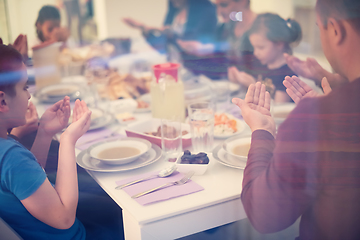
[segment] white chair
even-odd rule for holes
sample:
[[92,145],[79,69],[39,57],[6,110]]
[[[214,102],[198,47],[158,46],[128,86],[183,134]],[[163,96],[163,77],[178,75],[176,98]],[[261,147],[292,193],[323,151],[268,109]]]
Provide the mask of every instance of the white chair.
[[1,218],[0,218],[0,240],[22,240],[22,238]]

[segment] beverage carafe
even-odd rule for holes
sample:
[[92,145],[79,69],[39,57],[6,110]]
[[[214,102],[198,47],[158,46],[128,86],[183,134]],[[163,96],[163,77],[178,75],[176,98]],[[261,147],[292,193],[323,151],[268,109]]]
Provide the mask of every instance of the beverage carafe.
[[184,93],[184,88],[183,83],[178,76],[178,72],[179,64],[171,63],[164,63],[152,66],[154,77],[150,89],[151,98],[152,114],[154,118],[172,119],[177,119],[184,122],[185,116]]

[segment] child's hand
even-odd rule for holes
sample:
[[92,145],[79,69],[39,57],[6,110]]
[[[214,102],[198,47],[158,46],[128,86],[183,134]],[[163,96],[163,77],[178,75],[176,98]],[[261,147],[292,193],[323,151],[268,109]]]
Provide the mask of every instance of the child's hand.
[[256,82],[255,78],[249,74],[245,72],[241,71],[237,71],[239,70],[235,67],[229,67],[228,70],[228,77],[231,82],[239,83],[244,86],[248,88],[251,84],[255,84]]
[[84,101],[76,100],[74,109],[73,110],[73,117],[72,122],[65,131],[62,136],[67,136],[68,140],[69,139],[74,145],[78,139],[85,133],[87,132],[90,126],[91,120],[90,115],[91,117],[91,112]]
[[70,114],[70,99],[67,95],[64,99],[59,101],[45,111],[40,120],[39,131],[40,129],[44,131],[47,135],[52,136],[54,135],[63,129],[68,125]]
[[19,138],[20,138],[27,134],[37,130],[39,121],[38,116],[35,105],[31,102],[30,101],[28,108],[28,109],[25,115],[26,122],[25,125],[14,128],[11,130],[11,134],[16,136]]

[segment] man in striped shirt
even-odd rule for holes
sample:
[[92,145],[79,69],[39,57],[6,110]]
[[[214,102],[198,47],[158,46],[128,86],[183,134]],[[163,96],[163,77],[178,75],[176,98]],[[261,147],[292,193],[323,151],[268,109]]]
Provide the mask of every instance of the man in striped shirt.
[[234,103],[240,107],[244,118],[252,130],[252,141],[244,174],[242,200],[247,215],[252,224],[259,232],[266,233],[276,232],[289,227],[301,216],[299,239],[360,239],[360,228],[358,224],[360,220],[360,66],[360,0],[317,0],[316,8],[318,25],[324,53],[334,70],[339,74],[348,79],[349,83],[335,89],[325,96],[302,99],[297,106],[279,128],[276,135],[275,124],[270,113],[270,97],[264,86],[259,83],[250,86],[245,100],[233,99]]

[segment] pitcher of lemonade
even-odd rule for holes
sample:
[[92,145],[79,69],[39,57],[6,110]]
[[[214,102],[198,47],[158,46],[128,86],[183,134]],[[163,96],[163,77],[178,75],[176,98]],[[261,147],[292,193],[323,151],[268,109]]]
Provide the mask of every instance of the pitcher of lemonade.
[[185,118],[184,91],[183,82],[179,79],[178,74],[179,64],[171,63],[164,63],[152,66],[154,78],[151,83],[150,90],[152,111],[152,115],[154,118],[169,119],[179,119],[184,122]]

